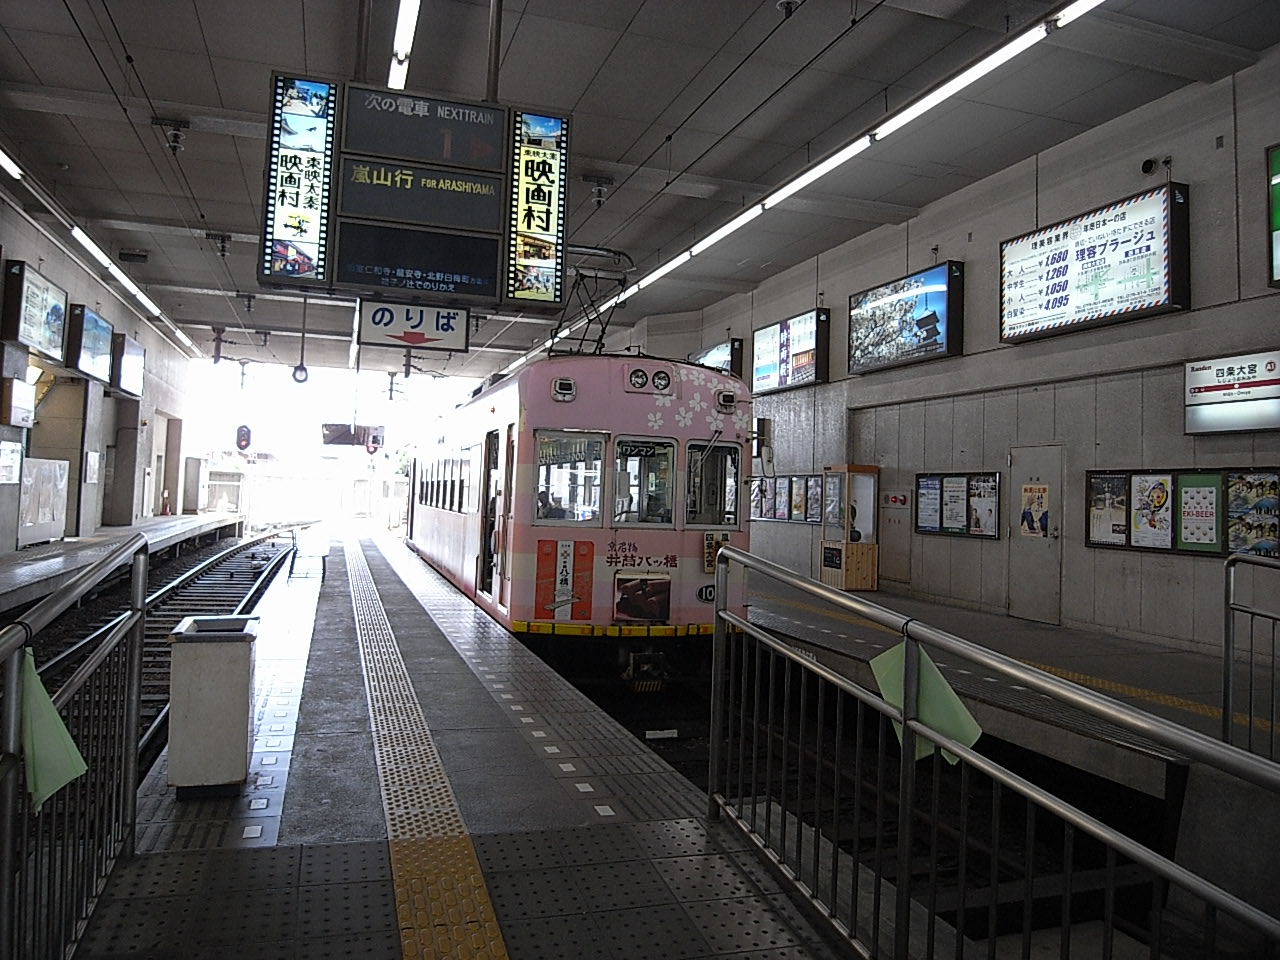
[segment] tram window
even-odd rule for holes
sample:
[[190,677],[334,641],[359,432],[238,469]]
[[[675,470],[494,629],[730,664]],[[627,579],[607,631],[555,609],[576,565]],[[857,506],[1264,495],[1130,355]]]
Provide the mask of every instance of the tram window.
[[722,526],[736,526],[738,521],[739,451],[735,446],[690,443],[687,452],[688,481],[686,489],[687,523]]
[[672,523],[673,484],[675,457],[675,443],[645,438],[623,438],[615,440],[614,523],[649,523],[668,524]]
[[601,473],[605,441],[603,435],[550,431],[535,431],[537,454],[535,481],[535,520],[558,524],[585,523],[599,525],[601,514]]

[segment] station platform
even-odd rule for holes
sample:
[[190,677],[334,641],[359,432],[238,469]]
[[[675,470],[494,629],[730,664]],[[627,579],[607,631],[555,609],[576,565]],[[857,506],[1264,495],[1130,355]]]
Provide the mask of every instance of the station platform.
[[324,570],[319,556],[299,556],[292,576],[280,576],[260,604],[255,677],[256,727],[249,781],[237,798],[180,800],[166,782],[164,756],[140,788],[138,855],[117,865],[77,950],[77,960],[140,956],[178,960],[339,957],[601,958],[834,958],[845,955],[786,893],[759,850],[735,829],[706,819],[706,797],[393,540],[347,540],[333,547]]
[[204,513],[195,515],[174,515],[145,518],[129,527],[105,527],[92,537],[72,538],[29,546],[19,550],[0,554],[0,613],[24,607],[54,592],[81,571],[139,533],[147,537],[150,553],[155,554],[185,541],[208,534],[238,535],[245,519],[239,514]]

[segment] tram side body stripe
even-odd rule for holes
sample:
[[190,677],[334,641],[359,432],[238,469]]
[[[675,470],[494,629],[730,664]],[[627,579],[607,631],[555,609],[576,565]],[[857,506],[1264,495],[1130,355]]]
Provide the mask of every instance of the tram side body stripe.
[[447,957],[504,960],[508,955],[485,885],[477,857],[403,661],[362,550],[348,542],[345,551],[388,838],[404,960]]

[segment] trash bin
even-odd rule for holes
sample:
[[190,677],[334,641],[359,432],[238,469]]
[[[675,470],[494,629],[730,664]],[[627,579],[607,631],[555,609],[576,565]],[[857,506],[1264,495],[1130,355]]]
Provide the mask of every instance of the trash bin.
[[178,797],[236,793],[247,778],[252,749],[254,702],[253,661],[258,617],[239,616],[190,616],[179,622],[171,634],[169,742],[167,764],[168,784],[178,788]]

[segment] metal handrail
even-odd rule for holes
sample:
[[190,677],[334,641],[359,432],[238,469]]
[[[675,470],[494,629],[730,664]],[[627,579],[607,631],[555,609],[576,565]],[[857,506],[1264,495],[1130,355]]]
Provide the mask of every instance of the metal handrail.
[[1263,610],[1237,603],[1235,599],[1236,566],[1245,565],[1280,571],[1280,559],[1254,556],[1249,554],[1233,554],[1224,561],[1224,622],[1222,674],[1222,742],[1231,743],[1234,711],[1235,613],[1245,613],[1253,617],[1262,617],[1280,623],[1280,612]]
[[[761,656],[779,657],[854,698],[883,717],[901,724],[901,760],[898,770],[897,830],[898,864],[910,863],[915,776],[915,737],[920,737],[960,759],[966,768],[977,771],[1105,845],[1158,878],[1198,898],[1205,905],[1208,936],[1213,938],[1213,917],[1219,913],[1236,918],[1274,943],[1280,943],[1280,920],[1128,837],[925,724],[918,719],[916,697],[922,642],[973,663],[1268,791],[1280,794],[1280,765],[1042,672],[942,630],[799,575],[775,563],[727,546],[718,553],[715,572],[716,612],[713,652],[708,811],[713,820],[725,809],[743,829],[755,835],[755,798],[761,796],[752,760],[750,793],[743,793],[745,734],[747,716],[745,700],[739,700],[738,807],[727,794],[732,785],[722,780],[734,763],[724,752],[732,747],[735,717],[726,711],[726,678],[731,670],[742,669],[742,697],[747,696],[747,666],[735,667],[729,653],[729,628],[757,642],[757,675]],[[901,709],[815,660],[727,609],[730,563],[763,574],[899,634],[905,642]],[[910,873],[897,882],[894,928],[894,954],[905,958],[913,907]],[[755,836],[811,898],[821,902],[818,892],[804,887],[798,875],[804,856],[794,870],[787,861],[785,835],[780,855],[770,848],[767,829],[764,837]],[[848,650],[806,638],[807,647],[847,655]],[[811,825],[814,874],[817,878],[819,825]],[[849,929],[842,928],[831,905],[826,905],[833,923],[857,943],[852,915]],[[769,755],[766,751],[763,803],[770,806]],[[751,823],[739,806],[751,797]],[[758,689],[753,725],[761,725]],[[781,816],[787,818],[785,791],[782,787]],[[876,903],[878,912],[880,874],[876,866]],[[786,766],[786,736],[784,727],[782,765]],[[879,939],[879,920],[874,920],[873,937]],[[831,857],[834,884],[836,853],[833,846]],[[797,773],[797,791],[804,771]],[[758,749],[753,733],[752,754]]]
[[[19,873],[17,866],[19,839],[28,830],[27,816],[19,816],[21,738],[23,649],[31,639],[125,563],[132,563],[131,612],[127,621],[94,656],[101,660],[118,648],[120,639],[127,636],[126,668],[123,695],[124,729],[135,732],[138,724],[148,550],[147,537],[137,533],[76,574],[68,582],[0,630],[0,663],[3,667],[3,709],[0,715],[0,755],[15,762],[5,764],[0,779],[0,951],[6,952],[17,947],[19,913],[16,902]],[[119,806],[120,848],[108,852],[107,860],[132,849],[136,820],[137,742],[124,745],[121,799]],[[56,705],[65,706],[89,674],[82,668],[52,697]],[[96,897],[99,877],[85,892]]]

